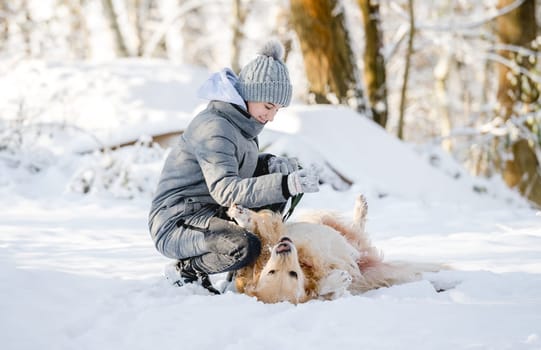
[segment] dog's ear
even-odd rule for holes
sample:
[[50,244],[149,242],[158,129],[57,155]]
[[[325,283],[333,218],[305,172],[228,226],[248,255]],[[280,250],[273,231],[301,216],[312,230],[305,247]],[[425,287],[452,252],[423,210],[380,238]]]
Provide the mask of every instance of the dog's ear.
[[236,290],[240,293],[245,293],[246,291],[245,289],[246,285],[245,281],[246,282],[244,278],[239,278],[238,276],[235,280],[235,284]]
[[299,303],[304,303],[312,299],[306,292],[301,298],[300,297]]
[[299,263],[304,272],[308,269],[313,269],[314,265],[310,258],[309,259],[310,255],[306,253],[304,247],[300,246],[297,247],[298,257]]
[[303,253],[302,248],[301,248],[298,255],[299,257],[299,264],[304,274],[304,299],[301,303],[317,298],[318,294],[317,292],[318,288],[318,278],[315,273],[317,269],[314,264],[314,262],[310,259],[308,255]]
[[281,217],[278,219],[273,221],[273,229],[277,236],[283,236],[285,231],[284,223],[282,222]]
[[254,284],[257,286],[261,274],[261,270],[257,271],[254,270],[253,277]]
[[256,288],[254,285],[249,285],[251,286],[246,286],[245,290],[244,288],[244,293],[250,296],[255,297],[253,296],[257,297]]
[[313,264],[307,260],[305,259],[299,259],[299,263],[302,269],[305,270],[305,269],[309,269],[313,268]]

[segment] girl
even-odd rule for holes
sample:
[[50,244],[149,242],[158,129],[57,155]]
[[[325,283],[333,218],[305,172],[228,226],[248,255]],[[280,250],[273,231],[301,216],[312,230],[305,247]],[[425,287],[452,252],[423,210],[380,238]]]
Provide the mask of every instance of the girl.
[[151,207],[149,218],[149,228],[157,250],[165,256],[176,261],[166,269],[166,275],[177,285],[198,281],[213,293],[219,293],[211,285],[208,275],[236,270],[254,262],[260,253],[261,245],[256,235],[232,223],[225,214],[227,208],[236,203],[248,208],[271,207],[283,209],[289,197],[301,193],[318,191],[318,177],[314,170],[299,170],[290,159],[259,153],[257,137],[267,123],[272,121],[279,109],[290,105],[292,89],[287,68],[282,60],[283,46],[277,41],[270,41],[263,48],[258,56],[242,68],[238,77],[228,68],[211,76],[199,91],[201,97],[211,100],[207,107],[193,119],[166,159]]

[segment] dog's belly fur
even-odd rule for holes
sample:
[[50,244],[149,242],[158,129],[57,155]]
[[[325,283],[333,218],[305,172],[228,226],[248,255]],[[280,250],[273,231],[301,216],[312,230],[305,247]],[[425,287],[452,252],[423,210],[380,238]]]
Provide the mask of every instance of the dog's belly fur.
[[313,223],[301,222],[296,223],[291,223],[286,225],[286,235],[291,238],[294,244],[306,254],[312,255],[317,261],[326,273],[336,269],[347,271],[354,279],[360,277],[360,273],[357,262],[362,254],[350,244],[340,233],[328,226]]

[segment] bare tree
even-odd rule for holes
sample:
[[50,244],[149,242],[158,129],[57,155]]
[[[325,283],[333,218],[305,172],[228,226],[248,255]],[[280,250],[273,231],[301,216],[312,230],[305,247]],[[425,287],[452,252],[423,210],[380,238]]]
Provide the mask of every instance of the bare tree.
[[71,29],[68,38],[71,44],[71,48],[78,59],[87,58],[90,54],[90,36],[84,11],[81,0],[63,0],[64,4],[70,13],[69,19]]
[[111,30],[114,34],[114,38],[115,48],[118,56],[125,57],[129,56],[129,51],[127,47],[125,39],[121,31],[117,16],[115,11],[114,4],[114,0],[102,0],[102,3],[105,15],[109,23]]
[[362,13],[364,27],[365,37],[364,66],[364,77],[367,97],[370,105],[373,120],[384,128],[386,126],[388,114],[387,89],[386,79],[385,60],[382,52],[383,44],[383,35],[381,29],[379,6],[379,1],[369,0],[357,0]]
[[338,103],[349,104],[353,101],[357,110],[363,111],[365,107],[360,81],[360,74],[356,65],[348,33],[345,25],[344,10],[339,8],[337,0],[322,0],[318,1],[304,0],[290,0],[293,27],[298,35],[302,52],[307,78],[309,82],[309,92],[313,94],[317,103],[330,103],[334,95]]
[[272,31],[272,35],[276,37],[281,41],[284,46],[284,61],[287,61],[292,48],[294,37],[295,39],[295,33],[292,27],[290,11],[288,3],[283,5],[279,5],[279,9],[276,16],[276,24]]
[[[129,28],[135,37],[136,55],[141,57],[146,55],[146,51],[148,43],[151,39],[151,28],[157,28],[165,22],[160,6],[162,1],[154,0],[131,0],[126,3],[127,10],[130,22]],[[159,49],[159,51],[153,53],[153,55],[162,57],[167,56],[167,44],[165,36],[162,36],[155,45],[154,50]]]
[[238,73],[240,70],[240,56],[241,50],[240,48],[245,36],[244,35],[243,29],[246,19],[248,12],[248,8],[244,5],[242,0],[233,0],[233,21],[232,25],[233,35],[232,41],[231,60],[231,66],[233,70]]
[[143,54],[145,39],[145,23],[150,11],[151,7],[151,0],[134,0],[134,6],[130,12],[132,13],[132,21],[134,22],[135,30],[137,38],[137,52],[138,56],[142,56]]
[[28,0],[22,0],[21,6],[24,13],[24,21],[20,24],[20,28],[23,39],[25,46],[25,50],[27,57],[31,57],[33,53],[32,46],[32,31],[33,21],[31,13],[28,4]]
[[403,139],[404,121],[406,104],[407,92],[407,86],[409,78],[409,74],[411,62],[411,57],[413,53],[413,43],[415,31],[414,4],[413,0],[408,0],[409,18],[410,24],[408,40],[408,44],[403,78],[403,83],[401,91],[400,103],[399,112],[399,120],[397,134],[398,138]]
[[435,107],[440,118],[441,122],[442,148],[449,152],[452,152],[452,143],[450,138],[447,138],[452,130],[451,108],[449,98],[448,89],[450,73],[453,59],[449,53],[440,57],[435,69],[434,70],[435,96],[438,103]]
[[0,50],[4,48],[9,38],[9,11],[10,13],[7,3],[4,1],[0,1]]
[[201,26],[201,22],[205,22],[205,16],[206,14],[204,6],[199,6],[191,8],[183,14],[183,20],[181,28],[181,34],[183,38],[184,46],[183,60],[188,63],[204,66],[209,66],[214,59],[211,48],[203,44],[200,39],[205,37],[208,35],[206,27]]
[[[533,118],[534,122],[529,121],[530,118],[524,117],[533,111],[539,111],[541,107],[539,103],[539,86],[532,78],[531,71],[536,65],[537,56],[533,44],[537,36],[537,30],[535,0],[524,0],[521,5],[497,19],[497,29],[499,38],[504,47],[499,53],[503,59],[498,68],[499,74],[499,83],[497,95],[500,106],[500,115],[506,123],[514,128],[517,136],[507,135],[506,139],[499,142],[497,146],[501,147],[502,142],[509,145],[508,150],[511,157],[504,158],[501,165],[504,179],[509,186],[518,188],[524,196],[541,206],[541,172],[538,156],[535,151],[541,147],[540,141],[536,136],[530,137],[532,129],[541,127],[541,120]],[[499,0],[498,4],[500,8],[508,6],[515,2],[514,0]]]

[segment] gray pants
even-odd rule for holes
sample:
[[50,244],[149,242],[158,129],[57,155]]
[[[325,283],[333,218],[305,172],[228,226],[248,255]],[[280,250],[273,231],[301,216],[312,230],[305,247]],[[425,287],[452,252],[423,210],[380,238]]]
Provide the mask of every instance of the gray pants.
[[161,227],[158,234],[154,237],[157,249],[165,256],[174,259],[185,259],[190,258],[193,267],[199,271],[211,274],[237,270],[254,262],[261,252],[261,242],[257,236],[233,223],[216,216],[218,211],[215,205],[202,205],[191,215],[184,215],[168,222]]

